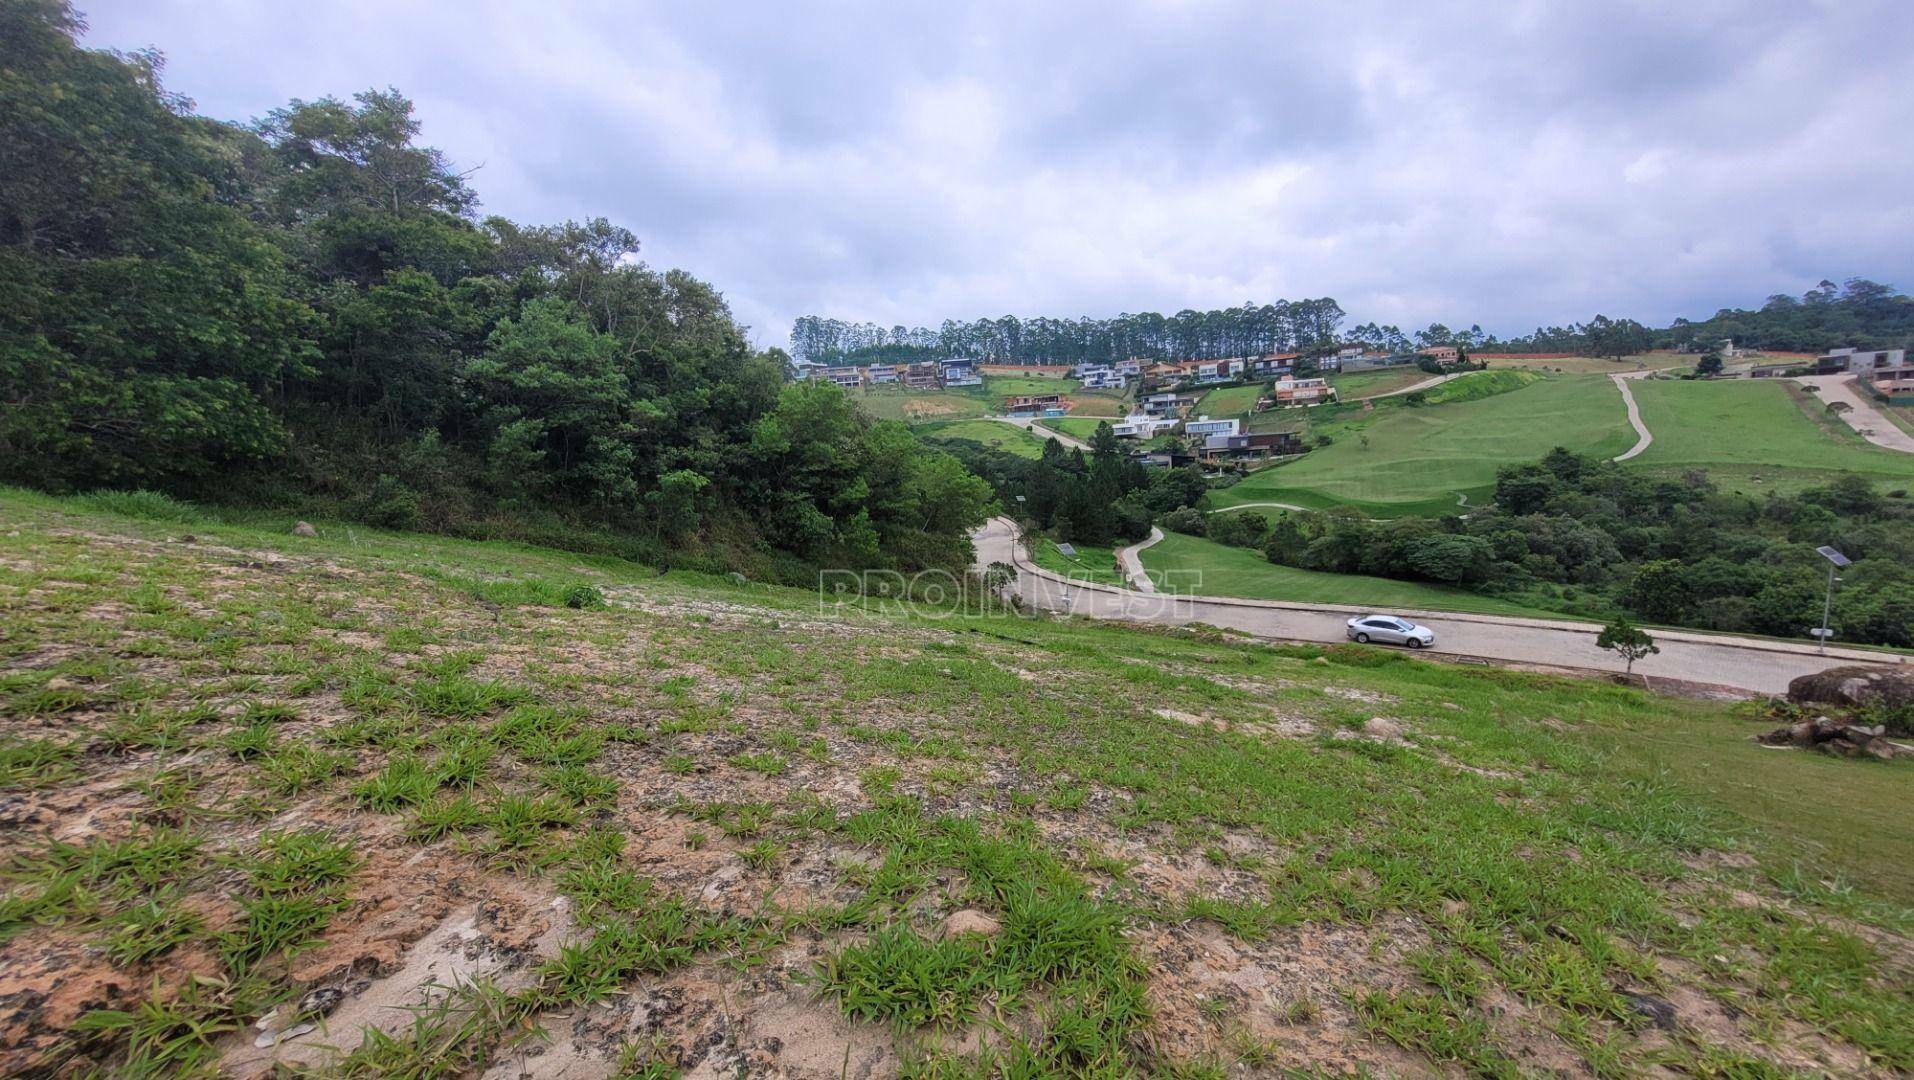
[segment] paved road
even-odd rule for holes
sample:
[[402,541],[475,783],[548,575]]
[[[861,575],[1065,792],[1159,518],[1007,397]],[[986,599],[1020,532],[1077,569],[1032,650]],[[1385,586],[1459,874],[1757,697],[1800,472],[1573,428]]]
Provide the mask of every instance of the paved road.
[[1089,454],[1092,448],[1086,443],[1066,434],[1047,428],[1037,428],[1036,418],[1014,417],[992,415],[984,418],[1006,423],[1029,430],[1040,438],[1056,438],[1064,447],[1079,449]]
[[1156,593],[1155,583],[1148,576],[1140,560],[1140,552],[1158,543],[1165,538],[1160,528],[1152,526],[1149,536],[1144,540],[1117,550],[1115,556],[1118,567],[1132,588],[1144,593]]
[[[998,560],[1017,567],[1021,596],[1032,606],[1092,617],[1177,625],[1199,622],[1275,639],[1326,642],[1344,642],[1346,619],[1363,610],[1344,606],[1154,594],[1063,579],[1031,564],[1016,541],[1013,522],[996,517],[973,535],[980,567]],[[1637,672],[1648,676],[1719,685],[1762,694],[1782,693],[1792,678],[1846,663],[1908,663],[1907,657],[1833,647],[1826,656],[1816,654],[1813,646],[1679,631],[1659,631],[1655,635],[1662,652],[1636,664]],[[1624,666],[1611,654],[1595,647],[1596,625],[1563,621],[1417,611],[1399,611],[1436,631],[1439,652],[1525,663],[1619,672]]]
[[1653,443],[1653,435],[1642,421],[1637,404],[1628,385],[1628,379],[1644,377],[1652,372],[1615,373],[1610,376],[1620,392],[1625,403],[1628,420],[1638,435],[1638,441],[1628,450],[1612,459],[1617,462],[1629,460],[1646,450]]
[[1881,447],[1914,454],[1914,436],[1899,427],[1888,417],[1880,412],[1873,399],[1854,386],[1855,378],[1849,375],[1800,376],[1795,382],[1817,388],[1824,402],[1845,402],[1850,409],[1841,415],[1845,422],[1870,442]]
[[1431,377],[1398,389],[1381,393],[1351,398],[1350,401],[1358,401],[1371,400],[1407,394],[1429,389],[1468,373],[1466,372],[1455,372]]

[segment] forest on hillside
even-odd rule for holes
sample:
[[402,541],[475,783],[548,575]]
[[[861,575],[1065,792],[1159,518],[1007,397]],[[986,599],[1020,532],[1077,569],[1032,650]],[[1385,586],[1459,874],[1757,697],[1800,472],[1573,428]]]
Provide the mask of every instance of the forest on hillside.
[[160,55],[82,49],[80,16],[63,0],[19,0],[0,12],[0,481],[58,491],[143,488],[224,504],[283,507],[391,526],[517,538],[660,559],[716,547],[699,565],[740,565],[798,576],[800,566],[961,565],[990,495],[988,485],[896,424],[872,421],[829,385],[786,385],[783,354],[754,352],[718,291],[682,272],[645,266],[635,234],[604,219],[535,226],[481,214],[472,174],[422,142],[411,103],[395,89],[292,102],[247,125],[209,120],[162,86]]
[[1344,311],[1330,298],[1161,315],[1152,312],[1111,317],[947,320],[936,330],[804,316],[795,321],[790,340],[793,359],[824,363],[885,363],[958,356],[1009,363],[1071,363],[1139,358],[1164,359],[1210,358],[1317,349],[1347,342],[1394,354],[1443,344],[1478,351],[1567,352],[1599,357],[1620,357],[1663,347],[1705,352],[1726,338],[1743,347],[1779,351],[1817,352],[1848,345],[1864,348],[1914,347],[1914,299],[1888,285],[1853,277],[1840,286],[1825,280],[1799,298],[1785,294],[1771,295],[1759,310],[1723,309],[1706,320],[1678,319],[1660,330],[1631,319],[1596,315],[1585,322],[1537,328],[1532,333],[1504,339],[1473,325],[1457,330],[1439,322],[1408,333],[1397,326],[1367,322],[1343,330]]

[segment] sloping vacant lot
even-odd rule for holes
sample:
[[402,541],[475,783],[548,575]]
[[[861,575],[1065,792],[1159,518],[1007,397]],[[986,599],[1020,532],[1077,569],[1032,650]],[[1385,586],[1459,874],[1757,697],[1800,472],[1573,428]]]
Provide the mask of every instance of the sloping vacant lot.
[[[1273,647],[1199,629],[1168,633],[996,614],[822,610],[812,594],[700,579],[565,553],[324,527],[316,540],[240,527],[149,498],[139,521],[56,500],[0,492],[0,868],[0,1075],[256,1075],[278,1064],[303,1076],[386,1077],[1181,1075],[1297,1070],[1305,1075],[1894,1075],[1914,1068],[1907,769],[1762,750],[1744,740],[1754,722],[1719,704],[1656,699],[1618,686],[1418,662],[1386,651]],[[1753,757],[1767,770],[1761,803],[1722,779]],[[1841,768],[1838,805],[1816,796],[1829,767]]]
[[1914,482],[1914,456],[1870,444],[1839,418],[1823,415],[1825,406],[1790,382],[1768,379],[1717,382],[1637,381],[1632,386],[1644,421],[1655,441],[1635,462],[1640,467],[1672,471],[1704,467],[1724,488],[1757,494],[1769,490],[1790,491],[1828,483],[1843,472],[1854,472],[1884,483],[1905,486]]
[[[1534,461],[1558,445],[1592,455],[1611,456],[1634,443],[1620,395],[1607,377],[1587,375],[1553,377],[1491,396],[1417,408],[1398,405],[1380,406],[1370,415],[1348,410],[1320,428],[1333,442],[1288,465],[1264,470],[1210,496],[1217,506],[1274,500],[1312,507],[1351,505],[1375,517],[1452,512],[1458,505],[1458,493],[1481,502],[1491,492],[1498,467]],[[1482,373],[1496,379],[1515,373]]]

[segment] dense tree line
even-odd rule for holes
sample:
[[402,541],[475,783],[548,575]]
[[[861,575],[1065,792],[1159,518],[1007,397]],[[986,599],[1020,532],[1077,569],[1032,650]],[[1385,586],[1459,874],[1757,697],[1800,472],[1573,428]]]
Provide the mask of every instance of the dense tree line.
[[1055,438],[1047,439],[1040,457],[1034,460],[965,440],[945,440],[941,444],[993,487],[1002,506],[1019,518],[1027,532],[1043,532],[1067,542],[1102,546],[1143,539],[1156,518],[1199,501],[1210,486],[1199,468],[1149,469],[1131,459],[1107,423],[1101,423],[1090,440],[1091,452],[1065,447]]
[[1660,480],[1609,462],[1557,449],[1540,463],[1501,470],[1493,506],[1464,517],[1372,521],[1344,511],[1287,516],[1266,531],[1248,515],[1165,518],[1163,524],[1240,545],[1262,547],[1272,562],[1308,569],[1430,581],[1594,615],[1624,611],[1645,622],[1800,638],[1820,622],[1828,566],[1815,547],[1833,545],[1853,560],[1834,596],[1833,625],[1842,641],[1914,647],[1914,508],[1899,491],[1881,495],[1862,477],[1850,474],[1801,495],[1757,498],[1721,492],[1701,472]]
[[960,562],[989,487],[896,424],[872,422],[830,386],[787,386],[781,352],[754,353],[718,292],[684,273],[645,267],[634,234],[605,220],[537,227],[479,215],[469,176],[420,141],[411,103],[394,90],[291,103],[246,127],[204,119],[161,87],[159,56],[80,49],[78,16],[61,0],[18,0],[0,13],[0,481],[64,490],[143,486],[195,498],[316,508],[381,524],[592,543],[638,541],[651,553],[710,540],[767,565],[774,551],[847,566]]
[[1323,298],[1202,311],[1185,310],[1170,316],[1150,312],[1105,318],[982,318],[969,322],[947,320],[936,329],[856,323],[815,316],[798,317],[790,334],[791,355],[796,360],[820,363],[851,363],[865,356],[878,357],[885,348],[908,348],[928,357],[966,357],[989,362],[1062,364],[1135,358],[1174,359],[1238,356],[1309,349],[1333,343],[1345,314],[1333,299]]

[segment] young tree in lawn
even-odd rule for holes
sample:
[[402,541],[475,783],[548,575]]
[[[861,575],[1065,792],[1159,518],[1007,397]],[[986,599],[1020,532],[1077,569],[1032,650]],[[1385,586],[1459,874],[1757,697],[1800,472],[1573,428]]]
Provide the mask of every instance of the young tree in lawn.
[[1618,616],[1614,621],[1603,628],[1597,639],[1598,647],[1615,653],[1625,660],[1627,673],[1632,674],[1633,663],[1648,655],[1659,653],[1659,649],[1648,634],[1630,622],[1626,616]]
[[1720,375],[1724,367],[1723,359],[1719,352],[1712,350],[1702,356],[1695,366],[1695,373],[1700,376],[1709,377]]

